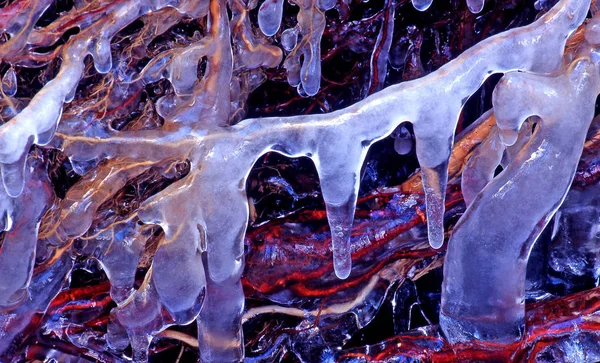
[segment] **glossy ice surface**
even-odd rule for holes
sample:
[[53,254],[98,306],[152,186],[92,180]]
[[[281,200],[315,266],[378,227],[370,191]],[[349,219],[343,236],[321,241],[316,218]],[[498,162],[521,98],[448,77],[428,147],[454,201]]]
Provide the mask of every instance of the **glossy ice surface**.
[[[33,26],[51,2],[40,0],[23,12],[29,1],[21,0],[0,9],[0,25],[9,38],[0,48],[5,60],[18,65],[32,48],[53,45],[74,20],[86,19],[60,49],[60,70],[25,104],[6,104],[10,119],[0,126],[0,226],[5,233],[0,252],[0,336],[0,351],[5,352],[34,312],[44,310],[62,287],[51,285],[64,280],[72,267],[71,246],[76,240],[85,246],[79,249],[96,257],[110,282],[110,297],[114,303],[105,337],[108,347],[122,349],[130,343],[134,362],[146,362],[151,340],[171,326],[196,322],[200,361],[215,362],[237,361],[244,358],[242,323],[246,303],[242,281],[246,229],[251,215],[245,186],[253,166],[269,151],[293,158],[307,157],[315,164],[329,227],[334,273],[341,280],[353,275],[353,253],[360,252],[355,240],[371,241],[368,233],[354,234],[353,228],[363,165],[371,145],[393,135],[397,153],[410,153],[413,133],[424,197],[428,244],[435,249],[443,247],[448,177],[455,175],[451,157],[457,126],[466,101],[494,74],[504,73],[493,94],[493,110],[480,118],[482,123],[494,115],[495,121],[462,170],[462,192],[467,208],[454,227],[445,257],[440,326],[451,345],[486,340],[510,345],[522,337],[525,321],[525,274],[531,247],[566,197],[575,174],[600,91],[597,20],[593,18],[581,29],[590,7],[590,0],[562,0],[532,24],[497,34],[479,42],[429,75],[383,88],[394,26],[394,1],[387,2],[371,63],[370,96],[345,108],[322,114],[236,119],[244,107],[240,97],[260,85],[263,68],[275,68],[283,61],[288,83],[303,97],[316,95],[321,86],[321,39],[326,28],[325,13],[337,6],[334,1],[292,1],[298,8],[296,27],[282,30],[283,0],[262,2],[256,16],[262,36],[253,31],[249,18],[249,5],[240,0],[180,1],[128,0],[82,3],[44,29]],[[150,111],[160,115],[163,125],[125,129],[88,121],[81,110],[63,114],[63,107],[75,99],[81,81],[92,63],[97,74],[112,74],[117,87],[105,96],[102,116],[145,86],[167,81],[173,91],[157,98]],[[136,72],[113,59],[111,44],[116,34],[143,17],[146,31],[127,51],[144,53],[153,39],[144,36],[161,34],[181,18],[206,19],[203,35],[196,31],[187,45],[158,51]],[[97,226],[95,213],[131,180],[153,172],[170,181],[168,187],[144,199],[129,219]],[[82,179],[71,187],[56,206],[45,166],[35,156],[35,146],[62,150]],[[136,284],[137,267],[158,227],[163,231],[144,278]],[[2,77],[2,92],[10,101],[19,83],[11,66]],[[44,246],[45,269],[53,278],[33,277],[36,259]],[[466,5],[474,14],[483,11],[484,2],[469,0]],[[282,49],[266,40],[280,31],[285,58]],[[412,1],[416,9],[426,12],[432,1]],[[42,215],[54,221],[40,231]],[[400,124],[411,122],[412,133]],[[504,170],[495,177],[498,165]]]

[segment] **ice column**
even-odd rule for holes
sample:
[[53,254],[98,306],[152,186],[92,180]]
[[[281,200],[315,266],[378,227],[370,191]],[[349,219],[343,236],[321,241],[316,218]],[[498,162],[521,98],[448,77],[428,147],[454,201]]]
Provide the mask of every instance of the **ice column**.
[[507,73],[494,91],[493,102],[500,137],[505,145],[515,144],[520,127],[528,117],[536,115],[541,118],[530,140],[498,176],[491,181],[475,198],[458,223],[450,240],[445,262],[440,324],[449,341],[453,343],[482,340],[510,343],[519,339],[524,329],[524,293],[527,262],[533,243],[563,201],[572,181],[594,111],[595,100],[599,91],[598,66],[591,62],[589,51],[577,57],[561,74],[550,76],[527,73]]

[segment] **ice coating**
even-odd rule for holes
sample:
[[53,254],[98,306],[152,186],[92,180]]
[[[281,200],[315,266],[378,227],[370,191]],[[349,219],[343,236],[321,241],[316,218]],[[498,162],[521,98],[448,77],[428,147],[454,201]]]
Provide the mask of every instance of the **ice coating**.
[[[520,339],[524,324],[524,297],[526,264],[533,244],[545,226],[564,200],[574,175],[589,126],[594,116],[594,104],[600,89],[596,51],[585,44],[574,55],[574,60],[564,70],[552,75],[542,75],[530,73],[507,73],[494,91],[493,102],[497,124],[505,144],[513,144],[523,122],[530,116],[537,116],[541,119],[529,141],[500,174],[491,181],[475,198],[457,225],[449,242],[445,265],[440,324],[447,338],[454,343],[476,340],[489,340],[507,343]],[[514,223],[518,215],[519,223]]]
[[382,89],[384,85],[387,72],[388,57],[393,38],[394,26],[395,0],[387,0],[384,5],[384,16],[380,26],[380,28],[375,45],[375,49],[371,56],[370,69],[371,67],[370,81],[367,87],[368,95]]
[[[234,80],[231,53],[264,54],[255,58],[251,64],[276,64],[277,54],[263,48],[232,49],[229,39],[231,26],[244,26],[245,6],[236,8],[229,22],[224,4],[211,1],[209,19],[210,31],[206,39],[212,49],[202,48],[202,40],[189,46],[192,61],[165,57],[165,65],[178,64],[164,77],[159,71],[157,78],[169,78],[178,94],[161,100],[165,129],[146,131],[113,131],[99,134],[62,130],[65,151],[72,160],[129,159],[129,163],[154,162],[182,155],[190,160],[193,169],[188,176],[150,199],[141,207],[139,219],[148,224],[159,224],[166,233],[144,283],[138,290],[131,292],[131,272],[140,248],[140,242],[131,241],[131,246],[110,246],[125,252],[126,261],[111,260],[110,248],[102,262],[122,293],[114,291],[114,299],[119,302],[112,331],[130,336],[136,362],[145,360],[152,336],[172,324],[190,322],[198,317],[199,342],[204,359],[235,360],[243,356],[240,348],[241,334],[239,323],[244,301],[239,279],[243,263],[243,237],[248,219],[248,207],[244,187],[249,170],[259,157],[270,150],[292,157],[307,156],[314,161],[319,175],[331,231],[335,271],[342,279],[351,273],[351,253],[349,241],[362,165],[370,144],[389,135],[403,122],[413,122],[417,152],[422,169],[427,203],[427,219],[431,245],[438,247],[443,243],[444,198],[449,154],[456,125],[463,103],[491,73],[516,69],[550,72],[559,67],[566,38],[583,20],[589,3],[563,0],[554,9],[532,25],[495,36],[473,47],[457,59],[427,77],[390,87],[349,108],[325,115],[251,119],[226,128],[231,112],[230,85]],[[181,70],[196,71],[198,60],[206,55],[209,70],[202,80],[182,77]],[[314,89],[316,63],[304,58],[308,69],[305,88]],[[108,67],[103,45],[93,48],[99,61],[96,65],[102,72]],[[214,335],[222,336],[226,346],[204,338]],[[435,109],[429,109],[431,99],[446,100]],[[304,12],[319,15],[313,4]],[[40,133],[37,138],[48,142],[52,137]],[[307,46],[304,32],[298,46]],[[74,86],[63,100],[73,95]],[[179,96],[190,104],[179,103]],[[206,251],[206,262],[199,256]],[[333,4],[318,4],[325,9]],[[228,313],[215,313],[224,308]]]
[[[190,136],[178,134],[162,142],[143,141],[141,133],[121,133],[121,138],[102,139],[66,138],[66,151],[73,153],[80,149],[76,145],[83,142],[87,153],[100,155],[112,150],[112,154],[135,140],[138,158],[161,158],[170,149],[187,154],[195,148],[192,166],[203,165],[200,169],[149,202],[143,209],[155,210],[152,218],[142,217],[147,222],[158,223],[167,228],[176,228],[182,224],[182,220],[172,221],[160,211],[169,208],[186,209],[192,222],[200,225],[205,232],[209,279],[216,286],[207,290],[208,300],[212,291],[231,289],[229,281],[235,281],[241,271],[244,227],[237,229],[230,226],[245,226],[248,219],[247,203],[243,191],[247,174],[259,156],[270,150],[294,157],[305,155],[313,158],[320,176],[324,199],[331,216],[329,220],[334,240],[336,273],[343,278],[350,272],[348,241],[358,180],[357,175],[369,145],[393,132],[398,125],[406,120],[413,121],[418,154],[424,174],[428,206],[428,222],[432,244],[439,247],[443,241],[443,198],[447,175],[446,164],[462,102],[477,88],[490,73],[519,67],[524,61],[530,68],[547,71],[559,66],[565,39],[582,16],[575,17],[560,6],[532,26],[492,38],[471,49],[467,55],[486,54],[497,61],[486,64],[460,57],[430,76],[388,88],[347,109],[325,115],[246,120],[233,127]],[[520,56],[506,60],[501,57],[503,46],[525,43],[527,38],[547,37],[551,45],[558,41],[555,57],[538,58],[535,49],[522,46]],[[206,309],[206,315],[200,312],[199,327],[200,344],[208,344],[201,338],[210,327],[229,326],[240,317],[236,314],[214,314]],[[408,99],[416,103],[425,94],[441,98],[451,95],[455,100],[450,109],[428,110],[413,106],[406,110],[399,100]],[[210,344],[206,354],[222,354],[235,357],[239,351]],[[185,191],[188,187],[191,194],[204,201],[202,205],[189,205]],[[152,334],[165,325],[161,323],[152,328],[134,328]],[[243,295],[229,296],[231,303],[243,301]],[[465,74],[468,69],[469,78],[455,83],[455,77]],[[238,341],[238,329],[228,341]],[[145,309],[144,305],[131,305],[131,309]],[[227,162],[230,166],[224,174],[222,163]],[[447,88],[436,92],[441,84],[448,84]],[[139,152],[144,144],[148,144],[147,152]],[[365,125],[363,118],[376,121]],[[152,282],[154,296],[159,295]],[[217,191],[205,186],[219,186]],[[163,206],[154,209],[155,201]],[[552,33],[544,28],[554,26]],[[339,150],[349,151],[339,156]],[[563,1],[562,6],[573,5]],[[195,248],[195,242],[186,251]],[[135,154],[130,149],[129,158]],[[136,337],[141,333],[129,334]],[[193,307],[188,313],[193,315]]]
[[323,2],[311,0],[296,0],[292,2],[299,7],[297,31],[301,34],[301,39],[295,46],[287,56],[284,62],[284,66],[287,71],[288,84],[298,87],[298,91],[301,95],[312,96],[318,92],[320,86],[321,74],[321,60],[319,55],[321,54],[321,37],[325,28],[325,16],[324,12],[332,8],[336,2]]

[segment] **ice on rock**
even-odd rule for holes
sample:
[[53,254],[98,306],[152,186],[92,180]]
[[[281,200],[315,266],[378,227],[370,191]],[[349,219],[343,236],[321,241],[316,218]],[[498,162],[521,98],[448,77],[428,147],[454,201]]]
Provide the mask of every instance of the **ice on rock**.
[[476,340],[491,340],[503,343],[510,343],[519,339],[524,327],[525,277],[527,261],[534,242],[563,201],[572,181],[594,111],[595,100],[600,90],[599,67],[593,60],[595,51],[583,48],[567,68],[553,75],[511,72],[504,76],[494,91],[493,104],[499,130],[508,132],[510,145],[516,141],[513,135],[530,116],[537,115],[541,119],[529,141],[498,176],[483,189],[458,222],[448,245],[444,274],[440,323],[447,338],[453,343]]
[[281,23],[283,10],[284,0],[265,0],[262,4],[259,9],[258,16],[258,20],[259,26],[261,30],[264,34],[268,36],[272,36],[276,34],[279,29]]

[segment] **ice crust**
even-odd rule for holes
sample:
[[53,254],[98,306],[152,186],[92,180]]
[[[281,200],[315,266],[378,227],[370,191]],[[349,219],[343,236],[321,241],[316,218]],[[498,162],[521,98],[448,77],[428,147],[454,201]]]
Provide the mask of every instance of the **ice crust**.
[[[90,171],[69,192],[63,203],[61,223],[47,236],[56,246],[87,232],[96,209],[129,179],[162,162],[184,156],[191,164],[190,174],[144,202],[136,216],[146,225],[160,225],[165,233],[143,285],[135,291],[133,281],[146,229],[133,222],[103,232],[126,236],[105,248],[101,261],[113,286],[110,293],[118,306],[113,312],[107,340],[117,343],[125,334],[131,340],[135,362],[147,361],[147,349],[154,335],[172,324],[187,324],[197,319],[201,359],[205,361],[236,361],[243,358],[241,320],[245,302],[240,280],[244,262],[243,240],[249,216],[245,187],[248,174],[259,157],[271,151],[291,157],[309,156],[318,170],[331,233],[335,275],[345,279],[352,271],[350,239],[360,179],[360,169],[371,144],[392,134],[401,123],[409,121],[413,124],[416,151],[422,171],[429,242],[436,249],[444,243],[444,203],[448,172],[448,160],[459,115],[465,102],[492,73],[507,73],[493,96],[498,128],[476,152],[463,184],[469,208],[450,240],[446,265],[442,327],[453,342],[467,339],[456,332],[474,330],[462,322],[498,307],[480,299],[501,294],[504,317],[520,322],[523,275],[495,291],[489,283],[525,267],[528,251],[537,233],[562,202],[579,156],[597,92],[597,56],[589,46],[571,55],[570,66],[562,69],[566,38],[583,22],[591,1],[563,0],[533,24],[487,38],[427,77],[388,87],[347,108],[330,114],[249,119],[228,127],[234,107],[230,99],[230,85],[235,85],[233,54],[244,54],[247,69],[278,65],[282,51],[267,46],[251,34],[243,2],[231,0],[232,20],[228,18],[227,7],[221,2],[136,1],[115,2],[110,14],[115,19],[98,29],[87,28],[65,45],[60,73],[44,87],[18,115],[0,127],[0,164],[4,188],[0,193],[0,226],[10,234],[17,230],[14,220],[29,221],[18,242],[6,237],[0,253],[0,272],[16,278],[1,280],[0,306],[9,306],[26,293],[31,277],[37,229],[47,199],[32,186],[36,174],[26,167],[30,146],[50,144],[58,126],[60,145],[75,165],[109,160],[99,171]],[[189,46],[159,55],[132,81],[144,84],[168,78],[176,92],[160,100],[158,111],[166,120],[162,129],[146,131],[80,130],[66,123],[60,125],[63,103],[71,101],[84,71],[83,58],[90,54],[99,73],[111,70],[110,39],[115,33],[145,13],[166,7],[196,14],[208,13],[208,34]],[[320,79],[320,38],[325,25],[324,11],[333,7],[334,2],[297,0],[299,43],[289,40],[286,48],[293,49],[284,62],[290,81],[308,96],[317,92]],[[510,159],[503,174],[492,178],[506,146],[514,144],[524,119],[537,114],[542,120],[529,141]],[[260,29],[268,36],[278,31],[282,1],[266,1],[259,10]],[[249,46],[231,49],[230,28],[245,29]],[[497,242],[499,222],[484,219],[505,217],[506,242]],[[200,80],[184,75],[196,72],[200,58],[207,58],[206,72]],[[17,202],[23,198],[33,198],[37,209],[24,213]],[[516,229],[511,221],[515,214],[529,217]],[[407,133],[400,134],[397,149],[406,151]],[[585,39],[596,40],[596,29],[588,29]],[[482,7],[482,1],[468,1],[472,11]],[[424,10],[431,2],[412,1]],[[470,269],[493,265],[478,274]],[[533,185],[542,182],[545,186],[532,193]],[[523,191],[533,201],[522,204]],[[528,211],[508,213],[519,205]],[[21,261],[16,268],[12,256]],[[383,36],[377,42],[390,42]]]

